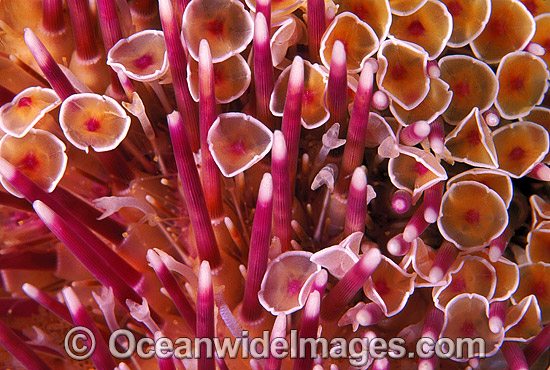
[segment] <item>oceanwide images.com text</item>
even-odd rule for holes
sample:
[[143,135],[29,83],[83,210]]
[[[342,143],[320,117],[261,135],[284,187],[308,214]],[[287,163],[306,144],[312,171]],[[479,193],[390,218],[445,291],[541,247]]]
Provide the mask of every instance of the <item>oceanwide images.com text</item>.
[[[343,338],[300,338],[297,330],[292,330],[287,338],[270,338],[270,331],[264,331],[261,337],[250,338],[248,331],[243,331],[240,338],[192,338],[182,337],[174,339],[157,334],[154,338],[145,337],[137,340],[131,331],[119,328],[110,335],[108,345],[110,354],[120,360],[129,358],[135,354],[144,359],[155,357],[165,359],[172,357],[182,360],[216,356],[220,358],[266,359],[272,357],[279,359],[289,358],[293,359],[310,357],[328,359],[349,359],[350,365],[358,367],[365,366],[370,360],[388,357],[396,359],[408,357],[425,359],[430,357],[465,359],[475,357],[485,357],[485,341],[481,338],[441,338],[436,341],[429,337],[419,338],[414,347],[414,352],[409,351],[410,345],[402,338],[398,337],[387,340],[383,338],[369,337],[347,339]],[[72,329],[67,333],[64,343],[67,354],[74,360],[85,360],[92,356],[96,349],[97,341],[92,331],[85,327],[80,326]]]

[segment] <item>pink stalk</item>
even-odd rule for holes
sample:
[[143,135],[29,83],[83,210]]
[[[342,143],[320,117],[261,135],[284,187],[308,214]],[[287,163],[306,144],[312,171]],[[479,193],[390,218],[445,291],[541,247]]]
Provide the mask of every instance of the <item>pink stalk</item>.
[[189,0],[176,0],[176,16],[179,21],[178,25],[179,24],[181,27],[181,22],[185,9],[189,3],[191,1]]
[[[100,22],[103,42],[107,53],[123,36],[123,35],[115,3],[115,1],[109,0],[97,0],[98,16]],[[111,88],[115,96],[123,96],[125,93],[116,73],[112,68],[109,68],[111,84]]]
[[[91,356],[92,361],[96,367],[101,370],[111,370],[116,366],[111,356],[108,348],[99,330],[92,319],[87,312],[79,299],[71,287],[64,287],[62,292],[65,302],[75,325],[78,326],[83,326],[89,329],[93,334],[95,338],[95,348]],[[88,338],[86,341],[86,345],[90,347],[91,343]]]
[[0,322],[0,344],[11,356],[19,361],[26,369],[41,370],[49,370],[50,368],[15,332],[1,321]]
[[[319,322],[320,308],[320,296],[318,291],[314,291],[310,293],[303,311],[302,320],[298,339],[307,338],[317,339],[317,335]],[[294,360],[293,370],[311,370],[313,367],[313,360],[315,356],[312,352],[312,347],[311,343],[307,343],[304,347],[306,352],[300,354],[301,356]]]
[[24,35],[24,39],[26,44],[34,58],[37,64],[45,76],[52,88],[62,100],[63,100],[73,94],[78,93],[57,64],[52,56],[30,28],[25,28]]
[[388,370],[390,369],[390,365],[389,361],[387,357],[383,357],[385,358],[376,359],[374,360],[372,369],[375,370]]
[[433,60],[432,61],[428,61],[426,69],[427,75],[431,78],[439,78],[441,74],[441,71],[437,62],[438,61]]
[[0,270],[18,269],[27,270],[50,271],[55,271],[57,266],[57,256],[55,252],[37,252],[26,250],[17,250],[12,246],[13,251],[0,254]]
[[143,16],[151,16],[155,14],[157,7],[157,2],[153,0],[134,0],[130,2],[130,6],[132,10]]
[[444,241],[438,250],[431,268],[430,270],[429,277],[430,282],[435,283],[439,282],[444,276],[454,262],[458,254],[458,251],[454,244],[447,241]]
[[172,76],[174,89],[178,111],[184,116],[185,127],[189,137],[189,143],[193,152],[197,152],[200,146],[200,139],[197,107],[190,94],[187,82],[187,59],[180,36],[178,24],[170,0],[159,0],[159,12],[166,42],[168,59]]
[[538,164],[534,166],[532,170],[526,175],[529,177],[537,180],[544,181],[550,181],[550,167],[547,165],[543,163],[538,163]]
[[127,187],[129,184],[135,177],[134,173],[132,169],[128,164],[128,162],[121,153],[118,149],[104,152],[96,152],[95,154],[109,174],[111,174],[116,183],[118,181],[118,186]]
[[61,303],[43,291],[36,287],[28,283],[22,285],[22,290],[32,299],[51,312],[56,315],[63,320],[72,325],[73,325],[73,321],[67,308]]
[[57,33],[62,31],[66,28],[63,16],[63,0],[43,0],[43,6],[42,27],[50,33]]
[[489,313],[489,325],[490,329],[493,333],[498,334],[503,327],[506,319],[507,309],[508,305],[506,301],[496,301],[490,304]]
[[498,112],[495,108],[491,108],[483,113],[483,116],[487,124],[488,125],[492,127],[497,126],[500,122],[500,116]]
[[[88,226],[101,235],[114,242],[119,244],[122,240],[122,233],[126,230],[112,219],[108,221],[93,219],[95,212],[89,209],[89,205],[85,208],[76,197],[68,195],[69,193],[58,188],[51,194],[47,193],[12,165],[8,162],[0,158],[0,174],[31,203],[37,200],[44,202],[49,207],[57,213],[71,225],[71,227],[81,229]],[[121,233],[117,235],[113,235],[114,230]]]
[[223,208],[222,187],[220,173],[219,169],[214,161],[207,142],[208,131],[217,117],[214,87],[215,86],[213,65],[209,46],[207,40],[203,39],[200,43],[199,50],[199,115],[202,165],[202,182],[207,206],[211,219],[216,219],[221,218],[224,212]]
[[150,249],[147,253],[147,260],[153,269],[175,305],[178,311],[192,332],[194,332],[196,325],[196,314],[195,310],[180,287],[180,285],[171,272],[166,266],[162,260],[155,251]]
[[34,201],[33,206],[37,214],[45,224],[53,233],[90,272],[97,280],[107,287],[112,287],[114,295],[123,305],[127,298],[138,302],[141,298],[132,287],[130,287],[126,281],[127,277],[120,273],[120,268],[113,264],[113,260],[105,255],[90,247],[86,240],[82,238],[80,234],[69,226],[61,217],[40,201]]
[[[270,345],[273,346],[273,342],[278,338],[282,339],[286,338],[286,314],[279,314],[275,320],[271,333],[270,338]],[[281,358],[276,358],[272,355],[272,351],[270,347],[269,356],[264,365],[264,370],[280,370],[281,366],[282,360]]]
[[311,62],[318,61],[320,57],[319,53],[322,36],[326,28],[326,23],[325,4],[324,0],[307,0],[308,29],[308,35],[309,55]]
[[425,121],[417,121],[404,128],[400,131],[399,137],[401,144],[411,146],[417,145],[429,135],[430,131],[430,125]]
[[344,235],[345,237],[357,231],[364,232],[365,226],[365,222],[367,211],[367,178],[364,167],[357,167],[353,173],[351,181],[347,203],[345,220]]
[[389,253],[395,256],[403,256],[408,253],[411,247],[411,242],[408,242],[404,240],[403,235],[402,233],[391,238],[387,243],[387,249]]
[[390,101],[389,96],[384,92],[380,90],[373,92],[372,104],[371,102],[371,104],[373,108],[377,110],[382,111],[388,108]]
[[208,260],[214,269],[218,268],[221,264],[220,254],[206,205],[203,191],[201,185],[199,176],[189,142],[187,136],[186,128],[183,123],[181,115],[176,111],[168,115],[168,124],[176,162],[185,200],[194,232],[196,244],[201,261]]
[[273,205],[273,184],[271,175],[265,172],[260,185],[252,229],[251,235],[247,277],[245,287],[245,293],[241,311],[242,318],[247,322],[254,322],[260,318],[263,311],[258,299],[258,294],[267,266],[267,262],[271,236],[271,225]]
[[289,169],[288,158],[288,154],[284,137],[281,131],[276,130],[274,134],[273,139],[273,144],[271,154],[271,170],[273,178],[273,201],[274,205],[273,212],[273,227],[274,235],[279,238],[283,252],[289,250],[292,237],[291,221],[292,217],[291,194],[290,184],[288,180]]
[[317,275],[313,282],[312,288],[311,289],[319,292],[320,297],[323,297],[326,287],[328,280],[328,274],[326,270],[322,269]]
[[[120,245],[124,239],[123,235],[126,231],[126,226],[113,218],[112,216],[99,220],[97,219],[103,214],[99,210],[70,191],[61,186],[57,186],[55,190],[51,193],[50,193],[54,200],[69,211],[73,210],[74,216],[78,221],[116,245]],[[44,203],[48,204],[45,200]]]
[[441,181],[426,189],[424,193],[424,199],[423,203],[424,215],[425,222],[432,223],[436,222],[439,216],[444,187],[444,183],[445,182]]
[[513,231],[509,224],[501,235],[491,241],[489,247],[489,258],[491,262],[496,263],[500,258],[503,254],[507,247],[508,243],[513,235]]
[[33,212],[32,207],[28,202],[24,199],[17,198],[6,192],[0,192],[0,205],[11,208],[16,210],[28,212]]
[[302,57],[296,56],[293,61],[290,73],[281,128],[287,147],[289,162],[290,174],[290,183],[291,193],[295,188],[295,181],[297,173],[297,169],[299,149],[301,123],[302,101],[304,90],[304,65]]
[[255,18],[254,35],[254,76],[256,99],[256,110],[257,118],[268,127],[273,130],[274,126],[273,118],[269,109],[271,94],[273,90],[274,82],[274,75],[270,44],[270,36],[269,29],[267,25],[266,19],[262,13],[257,13]]
[[386,317],[381,309],[379,305],[373,302],[369,302],[356,314],[356,318],[361,326],[367,326],[374,325],[381,321],[385,319]]
[[362,287],[366,281],[378,266],[381,260],[381,256],[380,251],[376,248],[372,248],[366,252],[363,256],[344,276],[334,287],[324,299],[321,309],[321,317],[326,321],[335,321],[348,303]]
[[[175,363],[174,364],[175,359],[172,353],[168,352],[164,353],[161,351],[157,351],[156,355],[158,367],[159,370],[176,370]],[[158,331],[154,333],[154,338],[155,342],[162,341],[161,337],[162,338],[166,338],[162,331]]]
[[411,242],[422,234],[427,228],[430,224],[425,220],[424,215],[424,205],[421,205],[414,213],[409,221],[406,226],[403,232],[403,239],[408,242]]
[[[422,333],[421,338],[429,338],[431,341],[431,343],[436,343],[442,330],[444,321],[444,313],[436,308],[431,308],[428,312],[425,319]],[[437,355],[433,355],[428,358],[420,358],[418,364],[418,370],[435,370],[437,367],[439,359]],[[427,349],[428,351],[431,347]]]
[[268,32],[271,28],[271,0],[257,0],[256,3],[256,14],[260,14],[261,12],[265,18],[267,26],[267,28]]
[[435,154],[442,154],[444,149],[444,128],[442,119],[439,117],[433,121],[430,125],[430,132],[428,136],[429,143],[431,148]]
[[410,208],[412,204],[412,198],[411,193],[405,190],[399,189],[393,193],[391,203],[392,209],[397,213],[402,214],[407,212]]
[[363,161],[365,146],[365,137],[373,91],[374,76],[372,64],[366,63],[361,73],[347,132],[346,138],[346,142],[336,189],[337,193],[344,194],[348,191],[349,177],[356,167],[360,166]]
[[534,364],[539,357],[550,348],[550,325],[547,324],[535,337],[524,347],[523,352],[525,356],[527,364],[530,366]]
[[501,350],[505,358],[510,370],[529,370],[529,366],[526,359],[524,354],[519,346],[518,342],[504,341],[501,346]]
[[70,16],[75,42],[76,55],[83,61],[91,61],[99,56],[99,52],[94,35],[95,35],[90,12],[88,0],[67,0],[69,8]]
[[339,40],[334,42],[331,59],[326,95],[326,104],[330,114],[330,122],[338,122],[342,128],[342,132],[347,132],[347,118],[348,114],[347,101],[347,59],[344,44]]
[[[206,338],[210,341],[212,341],[215,334],[214,323],[214,299],[210,266],[208,261],[203,261],[200,267],[199,274],[199,278],[197,294],[197,305],[196,328],[196,338]],[[198,370],[215,370],[215,361],[213,356],[209,356],[207,352],[207,345],[204,343],[199,344],[200,353],[200,357],[198,358],[197,367]]]

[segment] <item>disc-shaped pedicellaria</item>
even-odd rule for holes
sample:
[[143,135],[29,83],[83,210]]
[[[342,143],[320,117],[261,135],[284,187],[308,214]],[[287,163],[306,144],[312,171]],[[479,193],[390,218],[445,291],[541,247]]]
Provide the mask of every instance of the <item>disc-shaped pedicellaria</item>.
[[406,109],[412,109],[419,105],[425,98],[429,92],[430,84],[430,78],[425,74],[428,58],[428,54],[417,46],[411,43],[399,40],[394,38],[390,38],[382,43],[378,52],[379,68],[376,77],[379,88],[385,92],[394,100],[399,104]]
[[257,296],[261,305],[267,310],[275,315],[282,313],[288,314],[297,311],[303,307],[306,301],[309,291],[317,272],[321,270],[321,267],[315,263],[310,261],[311,253],[303,251],[293,251],[283,253],[269,263],[265,274],[261,284],[261,289]]
[[449,86],[446,82],[439,78],[430,78],[430,88],[427,96],[417,107],[407,110],[400,106],[396,101],[392,101],[390,105],[390,110],[396,119],[403,125],[408,125],[417,121],[425,121],[430,123],[447,110],[452,100],[453,92],[449,90]]
[[[527,121],[535,123],[540,125],[546,129],[550,134],[550,109],[538,106],[532,109],[527,116],[522,117],[518,120],[523,121]],[[545,156],[542,162],[548,164],[550,161],[550,153]]]
[[489,19],[491,12],[491,0],[441,0],[446,6],[452,17],[453,27],[451,36],[447,44],[451,47],[461,47],[466,45],[479,36],[485,27]]
[[249,12],[244,9],[244,5],[240,1],[234,0],[194,0],[187,5],[183,16],[182,27],[183,36],[186,42],[189,53],[195,60],[198,60],[199,43],[203,38],[208,41],[214,63],[220,62],[243,51],[252,40],[253,36],[253,21]]
[[[239,54],[221,62],[213,64],[214,74],[214,86],[216,101],[219,103],[229,103],[241,97],[248,88],[251,81],[251,71],[245,59]],[[199,101],[199,79],[198,62],[192,59],[188,63],[188,71],[187,78],[191,95],[195,101]]]
[[550,75],[548,71],[547,66],[543,59],[528,52],[519,51],[506,55],[502,60],[497,70],[497,76],[499,84],[499,91],[496,100],[495,105],[503,118],[510,119],[515,119],[527,115],[534,106],[541,103],[548,88],[548,79]]
[[477,294],[472,294],[464,293],[455,297],[449,302],[445,308],[445,317],[442,331],[440,337],[447,339],[453,343],[458,343],[458,339],[464,339],[469,338],[483,341],[484,346],[473,346],[472,351],[474,353],[469,353],[466,348],[462,348],[462,355],[460,359],[456,358],[456,350],[451,358],[452,360],[466,361],[471,354],[472,358],[477,357],[481,354],[488,356],[492,356],[498,352],[502,343],[504,336],[504,330],[500,330],[499,333],[494,333],[490,330],[489,321],[489,303],[487,299]]
[[450,124],[456,124],[465,118],[475,106],[483,113],[492,106],[496,98],[499,89],[498,82],[495,74],[487,64],[477,59],[463,55],[452,55],[441,58],[439,62],[441,73],[440,77],[450,85],[450,90],[454,93],[449,106],[443,114],[443,118]]
[[415,274],[410,274],[405,271],[386,256],[382,256],[381,262],[363,287],[364,294],[379,306],[387,318],[400,312],[406,305],[409,297],[414,291]]
[[274,32],[270,42],[273,65],[278,68],[283,69],[290,65],[291,61],[286,57],[289,47],[293,46],[299,43],[307,43],[307,32],[306,27],[303,22],[294,15],[291,15],[285,19],[278,29]]
[[395,133],[390,125],[385,118],[381,117],[378,113],[370,112],[369,115],[369,120],[367,126],[365,138],[365,147],[371,148],[375,148],[379,146],[387,137],[392,137],[395,142],[396,140]]
[[462,181],[452,185],[443,196],[440,215],[437,222],[439,230],[445,239],[456,244],[459,249],[479,249],[484,247],[503,232],[508,223],[508,215],[506,205],[500,196],[495,191],[480,183],[473,181]]
[[[10,163],[33,181],[44,190],[48,192],[53,191],[65,172],[68,158],[65,152],[66,148],[65,144],[54,135],[47,131],[36,129],[31,129],[24,137],[18,138],[7,135],[3,136],[0,142],[0,156]],[[6,190],[17,197],[23,196],[7,182],[4,178],[0,178],[0,181]]]
[[397,188],[411,191],[415,200],[426,188],[430,187],[440,181],[447,179],[447,175],[444,169],[436,158],[426,151],[413,147],[409,147],[399,146],[399,156],[389,159],[388,168],[390,179]]
[[535,263],[528,263],[520,266],[520,283],[517,291],[513,294],[512,298],[517,302],[532,294],[536,296],[538,302],[541,310],[542,325],[550,322],[550,279],[548,279],[550,272],[550,264],[542,262],[537,262]]
[[445,285],[435,288],[432,293],[434,302],[437,308],[444,310],[445,306],[455,297],[460,294],[467,293],[475,293],[480,295],[490,301],[493,296],[496,288],[497,278],[495,268],[484,258],[476,256],[467,255],[453,270],[449,271],[448,277]]
[[209,148],[215,161],[223,175],[227,177],[232,177],[244,171],[262,159],[271,149],[273,138],[272,132],[262,123],[253,117],[242,113],[225,113],[219,115],[212,125],[208,133],[207,137]]
[[451,35],[453,27],[452,19],[451,15],[445,6],[440,1],[428,0],[422,7],[410,15],[402,16],[394,16],[390,28],[390,34],[401,40],[412,42],[424,48],[429,53],[429,59],[434,59],[439,56],[445,47]]
[[515,305],[509,307],[506,313],[506,319],[504,325],[505,333],[505,339],[520,342],[526,342],[534,337],[542,330],[541,317],[541,310],[537,299],[535,295],[528,295]]
[[545,0],[520,0],[526,7],[533,16],[537,16],[546,13],[550,13],[550,4]]
[[543,198],[537,195],[533,195],[528,199],[531,207],[532,221],[532,229],[539,228],[541,227],[541,224],[550,221],[550,203]]
[[398,15],[407,15],[413,13],[422,7],[428,0],[389,0],[390,8],[392,13]]
[[62,102],[54,91],[55,90],[38,87],[30,87],[25,89],[15,96],[12,101],[3,105],[0,109],[0,128],[6,133],[12,136],[20,138],[26,134],[49,112],[59,105]]
[[474,253],[474,255],[480,256],[488,262],[489,262],[496,272],[496,286],[494,294],[491,301],[507,301],[517,289],[519,285],[519,268],[517,264],[509,260],[504,257],[500,257],[498,261],[494,262],[490,261],[488,249],[484,249]]
[[530,172],[535,165],[542,161],[548,152],[549,148],[549,133],[541,126],[531,122],[524,121],[522,122],[517,122],[501,127],[493,132],[493,139],[498,156],[500,168],[514,178],[519,178]]
[[387,37],[392,20],[392,17],[388,0],[340,0],[338,3],[338,13],[350,12],[356,15],[361,20],[371,26],[377,35],[379,40],[383,40]]
[[[271,1],[271,11],[272,23],[273,23],[284,18],[297,9],[306,1],[304,0],[277,0],[275,1]],[[256,11],[256,0],[245,0],[247,6],[254,14]]]
[[111,66],[115,71],[124,73],[131,79],[144,82],[148,82],[157,80],[163,76],[168,70],[168,62],[166,49],[166,45],[163,32],[158,30],[146,30],[136,33],[124,39],[119,40],[109,51],[107,57],[107,64]]
[[[550,8],[549,13],[541,14],[535,17],[536,26],[536,30],[535,34],[532,39],[532,42],[540,45],[547,51],[540,57],[545,61],[547,65],[550,65]],[[549,6],[550,6],[550,2],[546,2]]]
[[492,5],[490,18],[483,31],[479,36],[470,43],[471,48],[476,56],[490,64],[497,63],[508,53],[521,50],[530,42],[535,32],[535,22],[533,16],[519,0],[501,0],[497,1],[493,1]]
[[488,168],[498,168],[498,160],[492,133],[478,109],[474,108],[467,117],[462,120],[445,138],[445,145],[450,152],[451,156],[454,160],[476,166]]
[[[302,126],[307,129],[313,129],[322,126],[328,119],[330,115],[324,104],[324,96],[326,88],[328,76],[323,72],[317,64],[312,64],[306,60],[304,62],[304,91],[302,101]],[[270,103],[270,109],[274,116],[282,117],[287,93],[288,81],[290,74],[291,66],[288,66],[280,75],[275,83]]]
[[322,63],[328,70],[330,67],[333,46],[336,40],[340,40],[344,45],[346,52],[347,69],[349,73],[359,73],[363,68],[365,61],[378,50],[379,44],[379,40],[375,32],[371,26],[365,22],[361,20],[354,14],[350,12],[345,12],[336,16],[336,17],[325,31],[321,40],[320,53]]
[[511,178],[507,175],[500,171],[496,170],[477,168],[476,168],[462,172],[451,178],[447,182],[447,189],[451,187],[455,183],[462,181],[475,181],[487,186],[499,194],[505,203],[507,207],[510,205],[513,194],[513,190]]
[[527,257],[530,262],[534,263],[539,262],[550,263],[550,229],[534,229],[529,232],[527,236],[527,245],[526,249]]
[[76,147],[87,152],[90,146],[97,152],[102,152],[111,150],[117,147],[126,136],[130,126],[131,120],[124,110],[117,101],[109,97],[91,93],[83,93],[72,95],[63,101],[60,111],[59,120],[60,125],[67,139]]

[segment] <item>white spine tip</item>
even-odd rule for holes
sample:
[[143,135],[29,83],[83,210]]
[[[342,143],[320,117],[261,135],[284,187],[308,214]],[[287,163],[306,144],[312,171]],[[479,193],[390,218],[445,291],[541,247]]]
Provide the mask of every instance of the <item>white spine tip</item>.
[[434,284],[438,282],[442,279],[444,275],[442,270],[438,267],[432,267],[429,274],[429,281]]
[[427,122],[423,121],[418,121],[414,126],[413,130],[415,134],[419,137],[426,137],[429,135],[430,131],[430,126]]
[[254,30],[254,42],[265,43],[269,42],[270,37],[268,28],[267,27],[267,22],[265,16],[261,13],[256,13],[255,19]]
[[489,249],[489,258],[492,263],[497,263],[500,258],[502,254],[500,248],[496,246],[490,246]]
[[424,217],[425,221],[431,224],[436,222],[439,215],[434,209],[430,208],[429,208],[424,211]]
[[273,182],[272,177],[270,173],[265,173],[261,181],[258,194],[258,201],[261,201],[262,203],[266,203],[271,201],[273,196]]
[[333,46],[333,48],[331,56],[331,64],[334,63],[340,65],[346,64],[347,63],[346,58],[346,53],[344,44],[339,40],[336,40]]
[[415,226],[413,225],[407,225],[404,230],[403,235],[403,239],[408,242],[410,243],[411,242],[418,237],[418,232]]
[[282,160],[286,159],[287,155],[287,151],[286,144],[283,133],[279,130],[275,130],[273,137],[272,154],[272,159],[275,160]]
[[358,190],[362,190],[366,188],[367,186],[367,177],[363,168],[359,167],[354,170],[351,181],[351,184],[354,188]]
[[489,327],[492,333],[498,334],[501,330],[503,327],[503,322],[500,318],[496,317],[491,317],[489,320]]

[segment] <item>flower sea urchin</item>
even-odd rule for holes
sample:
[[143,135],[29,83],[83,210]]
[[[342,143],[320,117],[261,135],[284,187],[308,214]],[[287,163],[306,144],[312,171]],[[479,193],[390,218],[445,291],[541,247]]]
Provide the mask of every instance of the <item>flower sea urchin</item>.
[[[550,364],[550,257],[549,76],[548,5],[541,1],[505,0],[325,0],[96,0],[27,0],[0,1],[0,328],[0,368],[55,369],[301,369],[547,369]],[[243,347],[235,354],[211,353],[214,340],[229,340]],[[464,338],[481,341],[484,346],[462,354],[458,342]],[[395,347],[366,348],[373,342],[400,343]],[[427,342],[442,344],[430,353]]]

